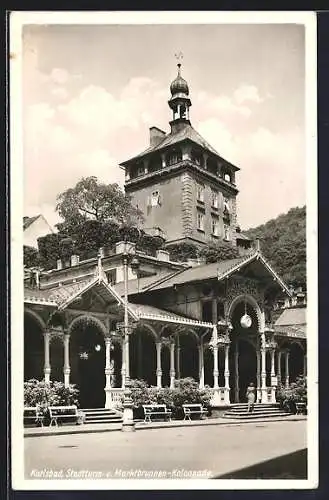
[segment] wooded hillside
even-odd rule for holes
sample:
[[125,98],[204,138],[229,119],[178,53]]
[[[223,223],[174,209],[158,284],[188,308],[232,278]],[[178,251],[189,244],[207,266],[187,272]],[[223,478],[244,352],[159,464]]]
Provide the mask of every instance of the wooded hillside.
[[292,208],[288,212],[257,227],[244,231],[251,239],[259,238],[262,253],[268,260],[274,268],[287,284],[306,288],[306,206]]

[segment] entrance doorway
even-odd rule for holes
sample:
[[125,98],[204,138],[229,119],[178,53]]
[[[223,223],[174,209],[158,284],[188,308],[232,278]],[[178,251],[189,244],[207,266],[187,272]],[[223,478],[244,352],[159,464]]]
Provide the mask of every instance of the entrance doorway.
[[[231,347],[229,353],[230,389],[230,396],[231,402],[237,403],[246,402],[246,389],[251,382],[257,387],[257,368],[256,343],[258,332],[258,324],[256,312],[253,306],[242,299],[234,308],[231,316],[231,320],[233,328],[231,335]],[[248,315],[251,320],[249,326],[243,326],[241,319],[244,315]]]
[[75,325],[71,334],[70,362],[71,368],[71,374],[70,381],[75,384],[79,390],[79,400],[81,408],[99,408],[105,406],[105,394],[104,390],[105,384],[105,346],[103,334],[97,324],[87,324],[82,321]]

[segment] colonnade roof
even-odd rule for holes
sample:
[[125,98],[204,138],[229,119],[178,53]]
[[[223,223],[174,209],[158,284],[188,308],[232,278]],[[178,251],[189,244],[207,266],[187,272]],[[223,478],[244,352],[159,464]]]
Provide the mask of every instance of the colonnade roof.
[[213,327],[212,323],[208,322],[200,321],[189,317],[176,314],[169,311],[166,311],[156,307],[148,305],[140,304],[129,303],[129,307],[135,314],[139,319],[146,319],[165,322],[172,322],[180,324],[185,324],[190,326]]

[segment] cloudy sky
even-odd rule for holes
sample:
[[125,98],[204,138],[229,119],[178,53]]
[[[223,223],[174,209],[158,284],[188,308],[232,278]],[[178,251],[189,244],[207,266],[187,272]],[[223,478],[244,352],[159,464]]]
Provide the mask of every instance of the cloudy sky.
[[171,114],[168,103],[170,82],[176,77],[176,62],[174,54],[181,50],[184,54],[182,74],[189,84],[192,103],[190,117],[192,124],[221,155],[241,168],[237,175],[238,194],[238,219],[242,228],[253,227],[286,211],[291,207],[305,205],[304,56],[304,27],[297,24],[255,25],[206,25],[25,25],[23,33],[24,206],[24,215],[43,213],[52,225],[59,220],[54,210],[57,194],[74,185],[83,176],[94,175],[106,183],[117,182],[123,186],[124,176],[118,164],[148,147],[149,127],[154,125],[168,131]]

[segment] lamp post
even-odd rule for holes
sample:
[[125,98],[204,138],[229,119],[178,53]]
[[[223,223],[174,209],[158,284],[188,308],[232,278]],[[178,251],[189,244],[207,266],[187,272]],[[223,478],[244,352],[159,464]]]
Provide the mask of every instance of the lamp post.
[[[131,397],[130,382],[129,350],[129,336],[131,328],[129,324],[128,305],[128,262],[129,256],[126,242],[125,242],[123,258],[124,284],[124,304],[123,343],[124,354],[123,357],[125,361],[124,398],[123,407],[123,416],[122,431],[135,431],[135,425],[133,421],[133,401]],[[132,271],[133,270],[137,271],[139,267],[139,261],[135,256],[131,262]]]

